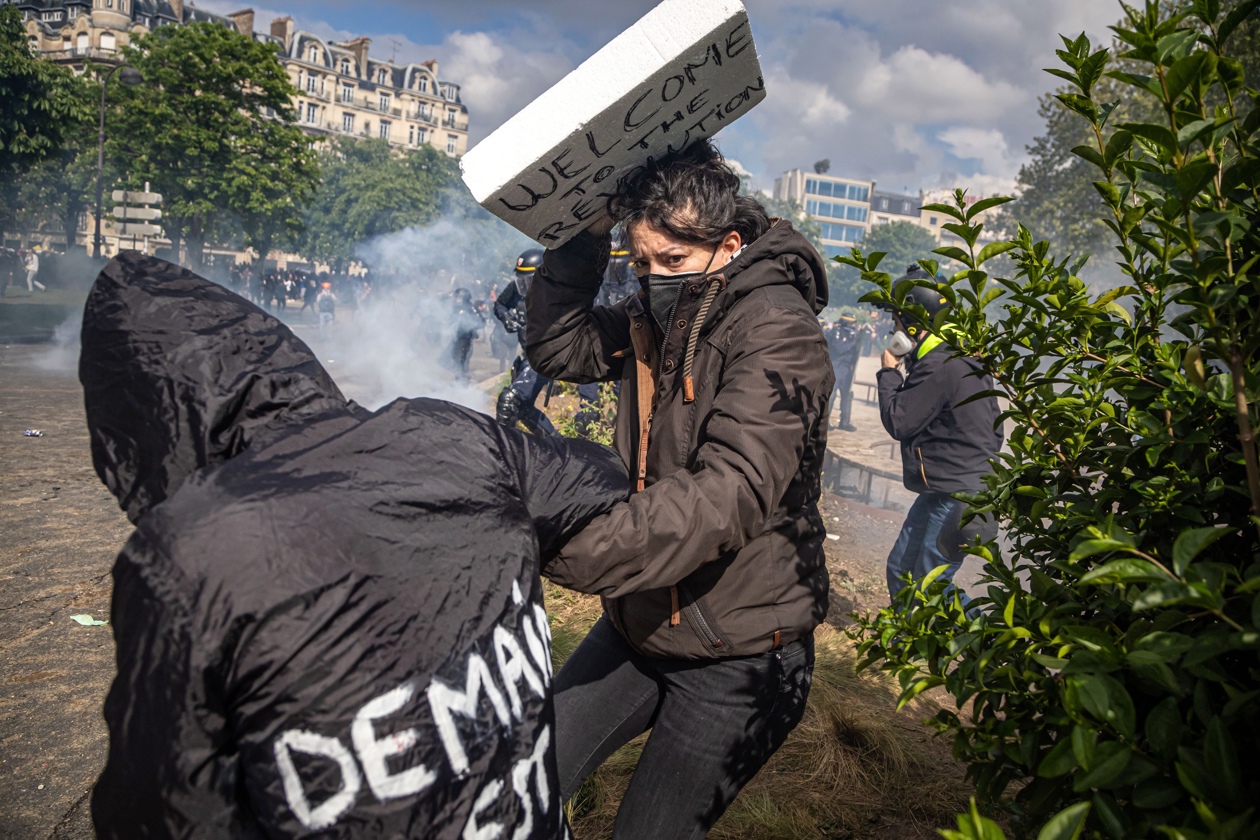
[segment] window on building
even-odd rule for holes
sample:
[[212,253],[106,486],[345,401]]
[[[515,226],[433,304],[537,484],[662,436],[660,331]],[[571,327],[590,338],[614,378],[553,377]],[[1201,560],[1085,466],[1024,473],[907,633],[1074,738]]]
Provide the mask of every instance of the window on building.
[[68,9],[68,19],[73,20],[77,19],[80,10],[77,6],[73,6]]
[[417,87],[420,92],[425,93],[429,93],[429,83],[427,77],[422,75],[419,79]]
[[822,239],[850,243],[860,243],[864,232],[863,228],[846,225],[823,222],[820,225]]
[[307,57],[308,62],[313,63],[319,63],[320,55],[319,50],[315,45],[308,48]]
[[90,36],[86,33],[80,33],[77,37],[76,46],[79,51],[87,51],[90,47]]
[[313,103],[308,103],[306,107],[306,122],[310,124],[315,124],[317,121],[317,106]]
[[379,108],[382,112],[388,111],[390,107],[390,94],[380,94],[378,102]]
[[318,79],[313,75],[308,75],[306,78],[306,90],[311,93],[316,92]]
[[427,142],[427,129],[422,127],[417,129],[417,144],[423,144]]
[[116,38],[113,33],[106,32],[101,35],[100,40],[100,47],[102,50],[111,52],[116,49]]
[[409,145],[415,145],[415,126],[409,126],[408,141]]
[[388,76],[388,71],[384,68],[378,69],[377,78],[377,84],[386,84]]
[[41,15],[41,20],[47,22],[60,21],[62,18],[62,11],[44,11]]
[[938,217],[932,215],[929,219],[929,225],[938,225]]
[[354,94],[354,88],[349,85],[342,85],[341,89],[340,98],[341,102],[349,103],[353,102]]
[[347,113],[343,114],[342,127],[342,131],[348,133],[352,133],[354,130],[355,116],[352,114]]
[[339,72],[343,75],[351,75],[351,63],[349,59],[343,58],[340,63],[339,68]]
[[390,140],[390,134],[392,125],[391,122],[382,119],[379,124],[378,136],[382,139]]
[[448,134],[447,137],[446,150],[448,154],[456,154],[458,147],[458,135]]

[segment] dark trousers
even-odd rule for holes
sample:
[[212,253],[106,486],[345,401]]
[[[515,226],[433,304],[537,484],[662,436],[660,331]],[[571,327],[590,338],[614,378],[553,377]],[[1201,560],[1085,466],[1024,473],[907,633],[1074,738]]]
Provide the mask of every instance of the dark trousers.
[[647,658],[633,651],[604,615],[564,665],[555,680],[557,762],[563,800],[570,798],[589,775],[625,743],[648,729],[652,730],[616,816],[613,840],[680,840],[703,837],[742,789],[784,741],[803,716],[811,682],[814,659],[813,636],[762,655],[698,661]]
[[827,417],[829,423],[833,411],[837,395],[839,395],[841,404],[841,416],[839,425],[843,427],[851,425],[851,412],[853,395],[852,390],[852,382],[854,375],[854,368],[850,366],[833,366],[835,381],[831,395],[828,402]]

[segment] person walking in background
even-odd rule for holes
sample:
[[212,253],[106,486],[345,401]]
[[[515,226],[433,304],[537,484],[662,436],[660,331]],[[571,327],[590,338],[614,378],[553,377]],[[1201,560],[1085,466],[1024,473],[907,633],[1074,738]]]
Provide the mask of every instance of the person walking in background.
[[36,279],[40,269],[40,246],[37,245],[27,253],[25,261],[27,290],[33,293],[36,286],[42,292],[47,290],[45,285]]
[[551,384],[551,380],[542,376],[532,367],[525,354],[526,328],[526,294],[537,270],[543,263],[543,252],[537,248],[521,252],[516,261],[513,281],[507,284],[496,300],[494,313],[506,331],[517,335],[520,351],[512,366],[512,382],[499,394],[496,404],[496,419],[505,426],[514,427],[519,421],[532,433],[551,436],[557,433],[550,419],[536,405],[537,398]]
[[321,329],[331,325],[335,320],[337,298],[333,292],[331,282],[325,281],[321,284],[321,289],[316,298],[316,307],[319,317],[319,324]]
[[456,375],[457,382],[462,385],[467,385],[470,380],[470,365],[474,342],[478,339],[485,324],[484,318],[476,311],[470,291],[464,288],[458,288],[451,293],[452,317],[454,328],[450,345],[447,351],[450,363]]
[[[978,539],[987,541],[996,535],[996,525],[978,516],[962,529],[961,520],[967,504],[954,498],[954,493],[974,493],[982,489],[982,476],[991,472],[989,461],[995,457],[1004,440],[996,397],[971,398],[994,387],[990,376],[983,373],[978,359],[959,355],[941,336],[934,334],[911,313],[889,307],[896,330],[889,348],[883,351],[877,377],[881,420],[888,433],[900,443],[904,487],[917,494],[887,560],[887,582],[892,599],[910,581],[918,581],[940,565],[948,567],[941,579],[951,581],[965,557],[962,548]],[[919,305],[930,319],[948,305],[935,289],[915,285],[906,296],[906,302]],[[908,281],[930,281],[934,279],[915,264],[893,286]],[[968,597],[958,590],[965,604]]]
[[[856,427],[851,423],[851,413],[853,397],[852,385],[860,350],[860,340],[855,317],[842,314],[826,331],[828,347],[835,380],[835,384],[828,405],[827,416],[830,429],[838,429],[849,432],[856,431]],[[840,420],[838,425],[831,425],[830,422],[837,394],[840,398]]]

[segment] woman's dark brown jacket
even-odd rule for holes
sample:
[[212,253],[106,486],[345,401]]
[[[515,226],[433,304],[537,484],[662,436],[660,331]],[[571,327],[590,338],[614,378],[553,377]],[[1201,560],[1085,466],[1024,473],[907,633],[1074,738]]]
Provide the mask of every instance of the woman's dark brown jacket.
[[816,317],[827,302],[826,272],[818,252],[785,221],[779,221],[719,272],[683,288],[665,336],[654,324],[642,293],[612,307],[594,307],[609,243],[585,232],[547,255],[527,297],[528,359],[543,376],[576,382],[621,381],[615,443],[639,491],[574,537],[543,573],[564,586],[601,595],[610,620],[633,647],[649,656],[699,659],[763,653],[809,634],[826,617],[828,580],[822,548],[826,532],[817,508],[826,443],[826,405],[834,381],[825,340]]

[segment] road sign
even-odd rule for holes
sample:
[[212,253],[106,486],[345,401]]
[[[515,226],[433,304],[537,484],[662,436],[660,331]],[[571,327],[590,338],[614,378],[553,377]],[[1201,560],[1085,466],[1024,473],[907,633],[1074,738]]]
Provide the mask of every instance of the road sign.
[[112,200],[117,203],[121,204],[144,205],[155,205],[162,204],[163,198],[161,194],[149,192],[116,190],[112,192]]
[[152,224],[136,223],[128,224],[116,224],[112,226],[114,233],[119,236],[132,236],[136,237],[151,236],[157,236],[162,234],[163,230],[161,226]]
[[117,206],[113,209],[112,214],[116,219],[123,220],[148,221],[156,221],[162,219],[162,212],[157,209],[145,207],[131,207]]

